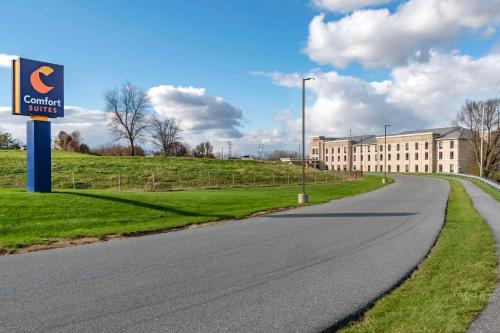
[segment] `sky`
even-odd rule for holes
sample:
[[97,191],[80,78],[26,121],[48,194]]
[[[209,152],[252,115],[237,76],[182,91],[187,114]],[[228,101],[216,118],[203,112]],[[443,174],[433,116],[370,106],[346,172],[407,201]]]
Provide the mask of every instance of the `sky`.
[[380,134],[385,123],[390,123],[392,132],[451,125],[457,112],[466,99],[494,97],[500,95],[500,50],[499,46],[500,0],[394,0],[269,0],[115,1],[18,1],[0,2],[0,131],[8,131],[21,140],[25,140],[25,118],[11,115],[11,81],[10,58],[18,56],[65,65],[66,117],[52,121],[53,137],[60,130],[79,130],[88,144],[94,147],[115,142],[106,125],[104,93],[128,81],[148,91],[151,98],[154,113],[161,117],[175,117],[181,122],[184,140],[192,145],[209,139],[218,151],[233,142],[233,151],[243,154],[257,154],[258,143],[263,143],[266,152],[278,149],[297,150],[300,139],[301,77],[312,76],[317,80],[308,82],[306,116],[307,135],[346,136],[351,128],[353,135]]

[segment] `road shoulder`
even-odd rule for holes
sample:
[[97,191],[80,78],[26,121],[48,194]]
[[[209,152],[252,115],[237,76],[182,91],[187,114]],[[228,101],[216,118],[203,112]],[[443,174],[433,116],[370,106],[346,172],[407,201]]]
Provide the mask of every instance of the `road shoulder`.
[[[497,272],[500,277],[500,221],[498,217],[500,213],[500,204],[488,194],[469,181],[465,180],[460,180],[466,191],[472,201],[475,208],[486,221],[490,227],[496,242],[497,258]],[[488,305],[471,325],[468,332],[497,332],[500,325],[500,285],[498,283]]]

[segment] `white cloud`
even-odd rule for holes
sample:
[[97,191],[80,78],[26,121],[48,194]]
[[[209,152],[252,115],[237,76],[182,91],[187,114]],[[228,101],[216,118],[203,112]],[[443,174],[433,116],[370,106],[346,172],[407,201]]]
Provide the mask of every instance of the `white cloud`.
[[340,12],[344,13],[353,11],[354,10],[362,8],[376,6],[392,2],[395,0],[313,0],[312,2],[314,6],[320,9],[328,10],[334,12]]
[[17,58],[17,56],[13,55],[4,54],[0,53],[0,68],[9,68],[11,67],[11,63],[13,59]]
[[[76,106],[65,106],[65,117],[51,120],[51,133],[54,138],[59,131],[63,130],[69,132],[76,130],[80,131],[85,142],[90,146],[94,147],[109,143],[111,140],[106,124],[106,116],[105,111],[88,109]],[[23,142],[26,142],[26,121],[30,118],[23,116],[12,116],[10,107],[0,107],[0,131],[6,131],[12,133],[15,138],[19,139]]]
[[[453,54],[443,54],[431,49],[429,60],[423,63],[414,62],[392,69],[389,80],[370,82],[348,76],[342,76],[333,71],[327,72],[315,71],[301,75],[297,73],[285,74],[276,72],[270,73],[259,73],[271,78],[276,85],[298,88],[297,82],[305,75],[312,76],[318,80],[308,83],[308,88],[315,95],[308,98],[312,102],[306,110],[308,135],[344,136],[348,134],[351,127],[353,135],[364,134],[380,134],[385,123],[391,123],[393,131],[445,126],[450,126],[465,98],[482,98],[500,95],[500,53],[492,53],[477,59],[465,55]],[[274,129],[274,136],[289,135],[292,121],[288,120],[278,129]],[[278,114],[277,119],[288,119]],[[300,119],[295,119],[300,125]]]
[[463,29],[473,29],[483,34],[491,34],[493,30],[500,21],[500,0],[492,0],[473,1],[467,0],[409,0],[398,8],[396,12],[392,13],[386,8],[375,10],[359,10],[336,21],[326,22],[324,13],[314,17],[309,26],[309,33],[307,45],[305,51],[312,60],[320,64],[328,64],[336,67],[343,68],[353,61],[357,61],[367,68],[384,66],[389,67],[403,64],[409,59],[417,59],[424,62],[430,49],[436,44],[453,38]]
[[184,87],[175,87],[171,85],[162,85],[148,89],[154,109],[160,116],[167,117],[174,117],[179,120],[184,131],[184,136],[189,142],[194,144],[197,140],[205,138],[222,140],[234,138],[239,138],[243,135],[240,130],[242,126],[243,115],[240,109],[223,100],[223,98],[214,96],[207,95],[204,88]]

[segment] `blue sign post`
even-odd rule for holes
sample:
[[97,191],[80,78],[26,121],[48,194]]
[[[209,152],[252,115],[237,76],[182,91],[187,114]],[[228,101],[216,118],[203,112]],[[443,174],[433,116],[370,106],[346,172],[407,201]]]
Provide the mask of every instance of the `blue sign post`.
[[49,118],[64,117],[64,66],[36,61],[23,58],[13,60],[13,103],[12,114],[17,115],[31,116],[27,124],[27,192],[51,192],[51,134]]

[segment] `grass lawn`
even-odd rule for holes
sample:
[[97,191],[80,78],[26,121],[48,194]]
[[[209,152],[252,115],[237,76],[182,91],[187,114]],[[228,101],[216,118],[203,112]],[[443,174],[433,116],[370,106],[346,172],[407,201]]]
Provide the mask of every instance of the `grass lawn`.
[[489,186],[477,180],[472,180],[472,182],[489,194],[498,201],[500,201],[500,192],[493,189]]
[[[15,189],[0,189],[0,252],[12,251],[16,248],[27,245],[48,243],[55,240],[79,238],[87,236],[98,237],[113,234],[123,235],[149,231],[162,230],[199,223],[224,219],[239,218],[261,211],[286,207],[295,206],[297,201],[298,186],[287,186],[282,187],[198,190],[171,192],[99,191],[80,190],[58,191],[49,194],[31,193]],[[316,184],[307,187],[311,203],[317,203],[374,190],[382,186],[381,177],[367,175],[364,180],[334,184]]]
[[[61,151],[52,151],[52,184],[54,189],[73,189],[73,174],[76,189],[127,189],[152,190],[153,174],[156,190],[160,191],[176,189],[195,188],[244,186],[265,185],[278,185],[299,184],[301,168],[297,165],[290,165],[275,161],[220,160],[200,158],[183,158],[108,156],[97,156]],[[0,188],[25,188],[26,170],[26,151],[0,151]],[[328,176],[323,172],[310,168],[306,168],[307,183],[324,182]],[[330,182],[333,175],[329,174]]]
[[473,207],[471,202],[461,184],[455,180],[450,180],[451,188],[445,225],[435,246],[429,255],[409,279],[391,293],[377,302],[373,308],[368,311],[362,319],[341,330],[342,333],[371,332],[464,332],[476,315],[487,303],[496,281],[496,263],[494,241],[487,225]]

